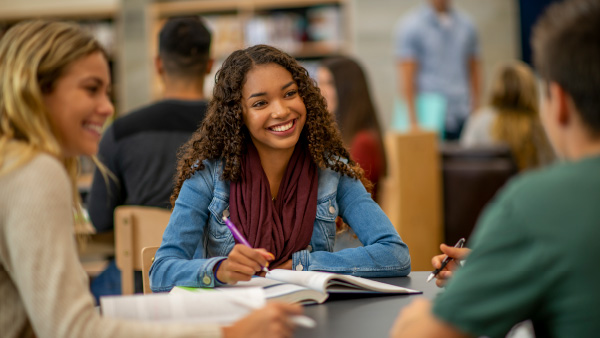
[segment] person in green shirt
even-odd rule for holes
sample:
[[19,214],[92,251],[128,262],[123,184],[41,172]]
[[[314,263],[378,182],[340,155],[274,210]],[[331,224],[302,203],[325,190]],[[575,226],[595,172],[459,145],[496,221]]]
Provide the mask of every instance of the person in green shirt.
[[[446,285],[446,290],[432,302],[420,299],[403,310],[392,328],[391,337],[471,337],[475,336],[504,337],[515,324],[530,319],[537,337],[597,337],[600,333],[600,298],[598,258],[596,253],[600,234],[600,92],[600,0],[569,0],[552,4],[535,25],[532,42],[535,66],[542,79],[541,92],[541,119],[552,146],[563,162],[547,168],[525,174],[511,181],[493,201],[482,216],[470,241],[471,249],[467,263],[456,271]],[[443,272],[437,285],[442,284],[450,272]],[[464,251],[450,255],[465,256]],[[434,257],[434,265],[440,262]]]

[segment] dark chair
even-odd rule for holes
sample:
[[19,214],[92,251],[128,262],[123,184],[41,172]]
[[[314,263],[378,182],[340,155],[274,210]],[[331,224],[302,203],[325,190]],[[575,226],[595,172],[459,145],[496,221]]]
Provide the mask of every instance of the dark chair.
[[443,190],[445,237],[445,243],[452,245],[462,237],[468,239],[482,211],[498,191],[518,170],[509,148],[504,146],[465,148],[453,143],[448,143],[441,146]]

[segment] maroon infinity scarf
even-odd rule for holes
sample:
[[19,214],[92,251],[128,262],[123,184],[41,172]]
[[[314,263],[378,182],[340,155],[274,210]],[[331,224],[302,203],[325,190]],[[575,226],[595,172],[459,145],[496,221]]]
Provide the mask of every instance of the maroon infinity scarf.
[[276,201],[272,200],[269,182],[261,164],[257,149],[251,141],[248,145],[248,151],[241,159],[241,179],[237,182],[230,182],[230,218],[254,248],[264,248],[275,255],[275,259],[270,265],[276,266],[290,259],[293,253],[305,249],[310,242],[316,215],[318,180],[317,168],[312,159],[304,142],[299,141],[296,145],[280,184]]

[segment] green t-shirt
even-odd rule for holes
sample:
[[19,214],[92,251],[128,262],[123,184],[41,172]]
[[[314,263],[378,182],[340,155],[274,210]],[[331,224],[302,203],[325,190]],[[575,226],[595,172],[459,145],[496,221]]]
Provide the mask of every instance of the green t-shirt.
[[446,291],[435,300],[433,311],[438,318],[455,326],[467,333],[492,337],[504,337],[515,323],[531,319],[538,337],[595,337],[600,335],[600,221],[600,156],[575,162],[559,164],[545,170],[523,175],[512,181],[493,201],[482,216],[469,244],[473,250],[465,266],[458,271],[448,285]]

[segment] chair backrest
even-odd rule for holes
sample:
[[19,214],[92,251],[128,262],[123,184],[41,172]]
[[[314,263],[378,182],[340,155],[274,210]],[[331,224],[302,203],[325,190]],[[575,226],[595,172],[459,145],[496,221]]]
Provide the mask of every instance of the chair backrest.
[[457,144],[444,144],[440,150],[442,161],[444,205],[445,244],[453,245],[461,237],[468,238],[477,222],[481,212],[497,192],[518,170],[508,146],[491,146],[472,148],[461,147]]
[[114,215],[115,231],[115,255],[117,267],[121,270],[122,288],[122,294],[133,294],[134,290],[134,276],[133,271],[142,271],[142,248],[152,246],[159,246],[162,240],[162,236],[167,225],[171,214],[169,210],[160,208],[140,206],[120,206],[115,209]]
[[143,290],[144,294],[151,294],[152,292],[150,288],[149,281],[149,271],[154,259],[155,254],[159,247],[157,246],[150,247],[146,247],[142,249],[142,264],[143,286]]
[[431,269],[431,257],[439,253],[439,244],[443,239],[440,161],[438,149],[439,138],[435,132],[422,130],[405,133],[398,133],[388,132],[385,138],[386,152],[388,160],[388,176],[380,187],[382,191],[380,205],[404,241],[410,249],[412,270],[417,271]]

